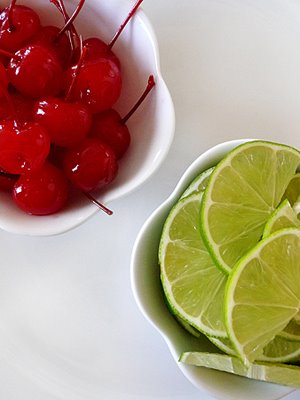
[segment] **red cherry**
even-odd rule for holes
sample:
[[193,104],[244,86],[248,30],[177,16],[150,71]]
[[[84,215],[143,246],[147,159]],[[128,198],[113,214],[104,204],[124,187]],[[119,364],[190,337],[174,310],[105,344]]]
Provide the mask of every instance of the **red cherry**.
[[93,123],[91,131],[91,136],[99,139],[110,146],[114,151],[118,160],[121,158],[129,147],[131,139],[129,131],[126,125],[122,123],[122,119],[117,111],[113,109],[110,109],[99,114],[95,114],[93,119]]
[[30,44],[38,45],[49,48],[56,54],[62,65],[64,67],[68,66],[70,62],[72,54],[72,49],[71,45],[70,40],[66,34],[59,34],[61,29],[55,26],[43,26],[30,41]]
[[[101,112],[112,107],[120,96],[122,84],[121,74],[119,68],[111,60],[102,58],[96,61],[87,63],[82,66],[79,72],[76,80],[72,88],[72,98],[83,103],[88,106],[92,113]],[[76,71],[76,67],[72,67],[67,71],[66,78],[66,86],[69,87],[72,76]]]
[[31,123],[29,122],[19,126],[15,121],[9,120],[7,121],[3,121],[0,125],[0,167],[6,171],[13,174],[19,174],[36,169],[40,168],[46,159],[50,149],[50,142],[48,134],[43,127],[36,123]]
[[46,47],[37,45],[29,45],[16,52],[14,57],[10,61],[8,68],[8,72],[10,80],[13,86],[24,95],[29,97],[36,98],[43,97],[41,96],[55,95],[59,93],[61,89],[63,72],[62,67],[55,53]]
[[128,120],[136,111],[155,85],[154,77],[150,75],[146,88],[138,100],[127,114],[122,119],[117,111],[111,109],[99,114],[94,114],[93,123],[91,131],[91,136],[99,139],[110,146],[115,152],[117,158],[120,159],[128,149],[131,140],[129,131],[126,125]]
[[33,172],[22,175],[17,181],[14,186],[13,193],[13,199],[18,207],[29,214],[36,215],[47,215],[52,214],[60,210],[65,206],[68,196],[68,183],[62,172],[56,167],[46,162],[41,168]]
[[86,136],[91,128],[92,120],[91,114],[87,107],[80,103],[68,103],[63,99],[51,97],[48,97],[36,103],[33,112],[35,121],[44,126],[50,136],[51,142],[57,145],[67,147],[74,146],[83,140]]
[[5,8],[0,15],[0,47],[6,50],[14,52],[25,45],[29,40],[40,28],[40,20],[38,14],[32,9],[28,7],[21,5],[14,5],[15,1],[12,1],[10,6]]
[[66,149],[63,161],[63,169],[65,174],[75,187],[85,192],[88,192],[93,190],[102,188],[114,180],[113,179],[117,176],[118,166],[114,151],[108,146],[97,139],[85,139],[78,145],[72,148]]

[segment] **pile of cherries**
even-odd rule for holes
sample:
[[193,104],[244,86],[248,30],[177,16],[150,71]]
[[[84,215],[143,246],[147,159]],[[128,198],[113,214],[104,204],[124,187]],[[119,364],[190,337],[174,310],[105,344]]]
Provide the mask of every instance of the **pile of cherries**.
[[154,78],[150,76],[144,92],[126,116],[122,117],[112,108],[119,98],[122,88],[121,62],[111,49],[124,28],[143,0],[137,2],[109,44],[97,37],[82,39],[72,24],[85,3],[81,0],[70,17],[62,0],[49,0],[63,16],[64,26],[42,26],[39,16],[35,10],[26,6],[16,4],[16,0],[11,0],[10,4],[0,12],[0,189],[11,191],[13,200],[19,208],[32,215],[45,215],[54,213],[63,208],[67,202],[71,185],[84,193],[108,213],[112,212],[95,200],[90,192],[104,187],[113,181],[118,171],[118,162],[130,146],[130,134],[126,125],[127,121],[154,86]]

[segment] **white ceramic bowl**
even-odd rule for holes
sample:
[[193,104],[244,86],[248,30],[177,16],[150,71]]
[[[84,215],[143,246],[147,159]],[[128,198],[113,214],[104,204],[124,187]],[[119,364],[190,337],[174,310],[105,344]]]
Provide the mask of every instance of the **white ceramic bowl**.
[[[120,162],[119,173],[116,180],[101,193],[93,193],[99,201],[112,208],[111,202],[128,194],[145,182],[158,168],[166,156],[173,140],[175,121],[173,103],[160,71],[158,46],[155,35],[150,23],[141,8],[140,8],[123,32],[115,45],[114,50],[121,60],[123,75],[123,88],[121,98],[115,106],[122,116],[133,105],[145,88],[150,74],[154,74],[156,85],[140,108],[127,123],[132,137],[132,143],[127,153]],[[0,228],[10,232],[31,235],[52,235],[61,233],[71,229],[82,223],[100,210],[82,195],[78,194],[72,194],[72,199],[66,208],[59,213],[48,216],[31,216],[19,210],[12,202],[9,194],[0,192]],[[75,23],[78,31],[84,38],[99,35],[102,39],[109,41],[128,14],[135,2],[128,0],[111,0],[107,1],[87,0]],[[39,12],[43,24],[54,24],[61,26],[62,20],[57,10],[49,1],[41,0],[24,0],[17,3],[30,6]],[[77,4],[78,0],[65,0],[66,7],[71,13]]]
[[180,354],[184,351],[215,351],[214,347],[204,336],[199,339],[192,336],[178,324],[169,312],[164,302],[159,274],[158,257],[158,248],[163,225],[170,210],[190,182],[201,172],[215,165],[232,149],[247,140],[234,140],[217,145],[198,157],[186,171],[170,196],[149,218],[142,227],[134,245],[131,262],[131,280],[132,288],[137,304],[144,315],[163,336],[178,366],[187,378],[196,386],[221,400],[277,400],[294,390],[290,388],[257,381],[214,370],[186,365],[178,362]]

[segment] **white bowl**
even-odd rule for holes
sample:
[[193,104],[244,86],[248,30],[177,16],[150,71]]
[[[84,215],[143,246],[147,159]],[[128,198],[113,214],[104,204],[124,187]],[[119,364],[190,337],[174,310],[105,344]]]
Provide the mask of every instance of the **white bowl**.
[[180,356],[183,351],[212,351],[216,349],[205,337],[195,338],[181,327],[170,314],[164,302],[159,274],[158,257],[158,248],[163,225],[169,212],[190,182],[201,172],[215,165],[231,150],[247,139],[230,141],[217,145],[198,157],[185,172],[171,195],[148,219],[143,226],[134,244],[131,261],[131,283],[135,299],[142,313],[163,336],[178,366],[186,377],[196,386],[221,400],[255,400],[259,399],[268,400],[278,399],[293,391],[292,388],[261,382],[206,368],[189,366],[178,362]]
[[[156,83],[155,87],[140,108],[127,123],[131,133],[132,143],[127,153],[120,162],[119,173],[115,181],[103,192],[93,193],[99,201],[112,208],[111,202],[131,193],[147,180],[158,168],[166,157],[173,139],[175,123],[174,108],[171,98],[160,71],[158,46],[154,32],[149,21],[141,8],[140,8],[123,32],[112,50],[120,57],[123,74],[123,84],[122,95],[115,107],[123,116],[131,105],[133,105],[145,88],[150,74],[154,75]],[[59,213],[48,216],[31,216],[19,210],[11,200],[10,194],[0,192],[0,228],[13,233],[44,236],[58,234],[74,228],[85,221],[94,214],[101,211],[83,195],[74,193],[67,207]],[[87,0],[75,23],[76,28],[83,38],[98,35],[104,40],[109,41],[128,14],[135,2],[127,0],[111,0],[107,1]],[[61,26],[62,20],[54,5],[44,0],[24,0],[17,2],[33,8],[39,12],[43,24],[54,24]],[[79,1],[75,0],[66,0],[65,4],[70,13],[74,10]]]

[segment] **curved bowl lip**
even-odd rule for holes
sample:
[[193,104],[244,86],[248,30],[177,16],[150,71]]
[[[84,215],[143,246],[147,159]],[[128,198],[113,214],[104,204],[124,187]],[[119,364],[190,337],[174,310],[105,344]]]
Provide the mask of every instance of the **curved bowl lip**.
[[[167,328],[161,326],[161,321],[159,316],[154,316],[143,298],[143,290],[139,281],[141,272],[139,268],[140,264],[138,261],[143,251],[142,247],[146,247],[145,242],[147,234],[151,233],[151,229],[159,218],[167,214],[191,181],[202,171],[215,165],[214,160],[220,160],[220,155],[225,154],[229,151],[242,144],[249,141],[257,140],[259,139],[238,139],[220,143],[210,148],[195,159],[185,171],[172,192],[149,216],[142,226],[133,245],[130,264],[130,279],[133,296],[139,309],[148,322],[162,335],[178,367],[189,381],[198,388],[219,399],[222,394],[222,399],[227,400],[238,400],[240,397],[232,396],[231,392],[229,395],[222,392],[205,381],[200,379],[196,372],[194,367],[178,363],[179,355],[177,345],[173,342],[176,340],[172,336]],[[258,382],[266,386],[279,388],[277,394],[270,393],[272,397],[268,397],[268,400],[278,400],[291,393],[296,390],[293,388],[280,386],[267,383]],[[219,370],[214,372],[223,374]],[[234,377],[240,379],[246,379],[236,376]]]
[[[119,195],[111,199],[108,198],[107,204],[120,199],[129,195],[146,183],[159,168],[167,156],[173,141],[175,132],[175,112],[173,100],[161,73],[159,48],[155,32],[149,19],[146,15],[141,6],[140,6],[135,15],[139,22],[144,28],[145,33],[151,43],[153,53],[155,68],[154,73],[156,84],[161,86],[164,93],[164,99],[166,104],[168,104],[168,113],[165,117],[164,122],[168,121],[168,128],[164,131],[168,133],[168,137],[163,148],[161,148],[159,154],[150,168],[148,168],[146,175],[139,176],[128,182],[128,188],[124,187]],[[61,234],[76,228],[89,219],[100,210],[91,203],[82,209],[82,214],[76,214],[73,219],[68,217],[63,223],[61,222],[64,217],[64,210],[55,215],[56,223],[46,223],[52,219],[53,215],[45,216],[38,216],[39,223],[31,226],[30,223],[24,223],[16,221],[11,222],[7,219],[0,222],[0,228],[11,233],[32,236],[52,236]]]

